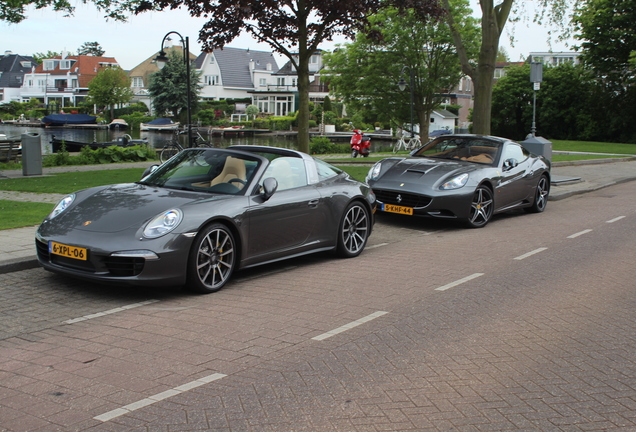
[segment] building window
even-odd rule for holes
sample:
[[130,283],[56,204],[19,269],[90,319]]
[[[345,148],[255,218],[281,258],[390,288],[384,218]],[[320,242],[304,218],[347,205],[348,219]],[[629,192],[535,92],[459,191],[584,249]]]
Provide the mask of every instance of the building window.
[[278,77],[277,80],[277,86],[284,86],[285,84],[285,77]]
[[55,68],[55,61],[53,60],[45,60],[44,63],[44,70],[47,71],[54,70]]
[[212,64],[216,63],[215,62],[215,58],[214,55],[210,55],[210,59],[209,63]]
[[292,77],[292,86],[297,87],[298,85],[298,79],[294,77],[293,79]]
[[60,69],[66,70],[70,69],[71,65],[71,61],[69,60],[62,60],[60,63]]
[[265,78],[260,78],[259,81],[259,86],[263,87],[267,86],[267,79]]
[[313,64],[318,64],[319,62],[319,56],[317,55],[312,55],[310,59],[310,63]]
[[143,78],[141,77],[132,77],[132,82],[131,86],[137,88],[142,88],[144,87],[143,82]]
[[219,76],[217,75],[205,75],[204,78],[204,84],[208,86],[210,86],[219,85],[220,83]]
[[31,68],[32,65],[30,61],[22,61],[20,62],[22,67],[25,68]]

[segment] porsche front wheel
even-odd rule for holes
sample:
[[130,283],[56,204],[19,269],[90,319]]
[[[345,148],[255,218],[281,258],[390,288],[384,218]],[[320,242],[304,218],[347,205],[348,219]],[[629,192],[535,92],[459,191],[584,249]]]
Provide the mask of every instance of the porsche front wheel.
[[224,224],[213,224],[206,228],[196,237],[189,257],[187,279],[188,288],[201,293],[210,293],[220,290],[227,282],[231,276],[236,266],[237,252],[235,242],[231,232]]

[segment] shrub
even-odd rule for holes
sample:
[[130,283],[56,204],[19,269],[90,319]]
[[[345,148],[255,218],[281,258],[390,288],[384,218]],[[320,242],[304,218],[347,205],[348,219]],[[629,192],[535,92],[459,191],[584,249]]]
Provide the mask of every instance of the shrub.
[[294,117],[269,117],[269,130],[278,130],[282,131],[291,129],[292,123],[294,121]]
[[62,150],[52,155],[48,155],[43,158],[43,166],[47,167],[77,165],[105,164],[110,163],[153,160],[157,159],[156,151],[148,145],[143,144],[129,147],[112,146],[93,150],[86,146],[81,150],[79,155],[75,156],[70,156],[63,145]]
[[323,154],[332,153],[333,145],[329,139],[325,137],[313,137],[310,143],[310,154]]

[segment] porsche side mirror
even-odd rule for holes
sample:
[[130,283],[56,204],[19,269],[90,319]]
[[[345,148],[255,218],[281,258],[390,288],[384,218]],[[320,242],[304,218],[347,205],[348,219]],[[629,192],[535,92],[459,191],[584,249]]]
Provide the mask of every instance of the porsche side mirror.
[[147,168],[146,169],[143,173],[141,178],[143,178],[155,171],[158,167],[160,165],[155,164]]
[[262,197],[263,195],[264,200],[268,200],[276,191],[278,186],[277,180],[276,179],[272,177],[267,177],[263,182],[263,192]]
[[506,171],[507,171],[516,167],[517,165],[518,167],[518,162],[516,159],[512,158],[505,160],[503,164],[503,170]]

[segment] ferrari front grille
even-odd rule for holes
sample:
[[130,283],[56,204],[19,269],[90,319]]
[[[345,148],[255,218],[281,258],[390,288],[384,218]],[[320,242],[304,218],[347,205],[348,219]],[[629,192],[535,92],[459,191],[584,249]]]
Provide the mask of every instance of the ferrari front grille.
[[420,195],[387,190],[372,189],[376,196],[377,200],[385,204],[391,204],[401,206],[416,208],[420,208],[428,206],[431,201],[430,197]]

